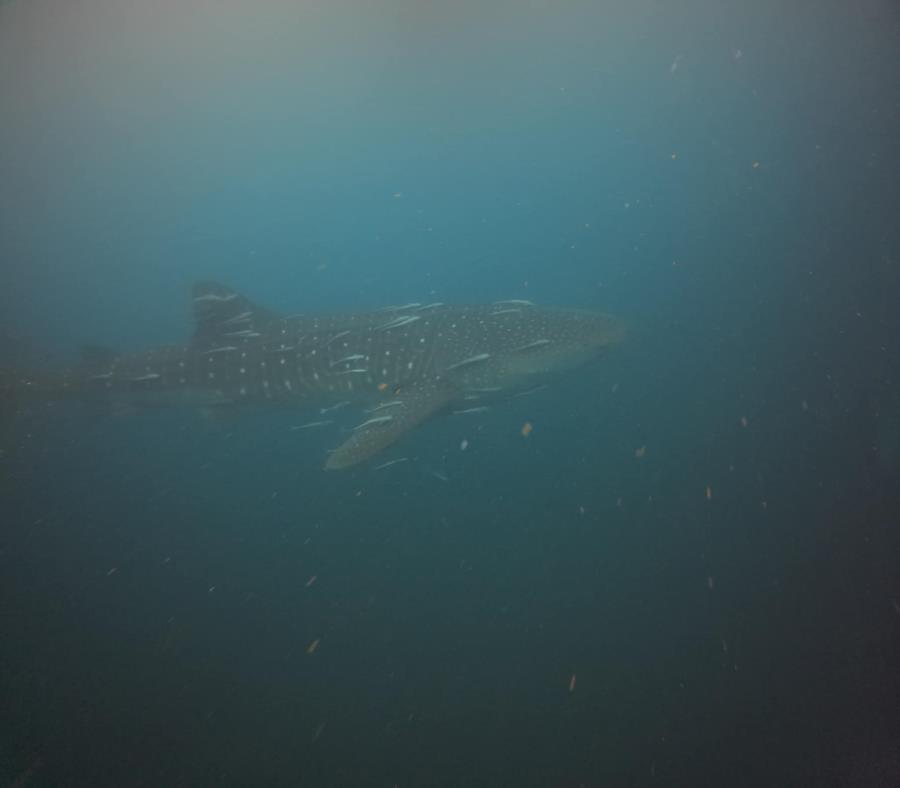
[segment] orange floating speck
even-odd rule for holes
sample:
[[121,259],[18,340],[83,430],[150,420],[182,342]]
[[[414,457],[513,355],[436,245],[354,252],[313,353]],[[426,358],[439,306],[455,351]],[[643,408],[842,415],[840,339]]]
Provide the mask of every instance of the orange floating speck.
[[311,654],[315,653],[321,640],[317,638],[308,646],[307,650],[307,654]]
[[521,435],[524,437],[528,437],[531,433],[533,429],[533,425],[529,422],[525,422],[521,429]]
[[377,389],[380,391],[384,391],[388,388],[388,384],[383,382],[378,384]]
[[569,692],[573,692],[575,688],[576,684],[576,675],[577,674],[573,673],[570,679],[569,686]]

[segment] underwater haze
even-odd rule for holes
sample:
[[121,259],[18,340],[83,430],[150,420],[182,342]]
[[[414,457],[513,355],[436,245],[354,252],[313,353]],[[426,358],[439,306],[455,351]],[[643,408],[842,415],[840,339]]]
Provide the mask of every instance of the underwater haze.
[[[900,787],[900,7],[891,0],[461,0],[151,0],[6,0],[0,3],[0,381],[14,379],[0,406],[0,786],[383,786],[879,787]],[[278,315],[366,314],[391,305],[488,305],[493,314],[547,306],[604,312],[625,326],[624,337],[598,356],[489,403],[438,409],[378,454],[343,470],[324,471],[329,453],[373,419],[378,430],[393,418],[332,400],[277,408],[121,407],[107,399],[33,391],[33,375],[85,369],[86,360],[193,343],[198,303],[222,303],[236,294]],[[418,313],[389,312],[377,335],[423,327]],[[449,368],[472,368],[490,355],[473,346]],[[517,352],[552,342],[536,328]]]

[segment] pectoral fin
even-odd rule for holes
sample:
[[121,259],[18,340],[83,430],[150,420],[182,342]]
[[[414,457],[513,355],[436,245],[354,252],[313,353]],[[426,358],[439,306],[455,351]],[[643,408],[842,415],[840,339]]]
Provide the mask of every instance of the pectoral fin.
[[358,425],[351,437],[330,454],[325,466],[326,470],[338,470],[352,466],[374,455],[394,442],[404,434],[444,407],[459,394],[458,390],[446,381],[433,379],[416,382],[404,387],[393,394],[389,403],[371,412],[370,417]]

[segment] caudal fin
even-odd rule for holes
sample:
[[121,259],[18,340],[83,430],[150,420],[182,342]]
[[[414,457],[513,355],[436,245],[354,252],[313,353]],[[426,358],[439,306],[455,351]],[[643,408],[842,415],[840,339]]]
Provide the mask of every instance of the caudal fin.
[[0,371],[0,449],[2,447],[6,437],[19,411],[20,405],[16,384],[16,376],[8,372]]

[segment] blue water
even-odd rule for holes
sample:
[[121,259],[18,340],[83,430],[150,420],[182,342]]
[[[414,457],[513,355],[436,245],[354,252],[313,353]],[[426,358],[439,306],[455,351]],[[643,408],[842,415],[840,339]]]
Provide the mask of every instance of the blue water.
[[382,470],[321,471],[335,433],[289,429],[320,414],[263,411],[217,426],[188,411],[105,418],[76,403],[31,403],[0,430],[0,786],[900,786],[900,390],[898,384],[900,321],[900,11],[888,0],[854,2],[401,2],[7,0],[0,16],[0,360],[71,363],[85,343],[132,351],[190,337],[190,283],[212,277],[283,313],[363,309],[407,302],[481,303],[506,298],[599,309],[627,320],[630,336],[606,358],[485,414],[434,419],[384,456],[415,458]]

